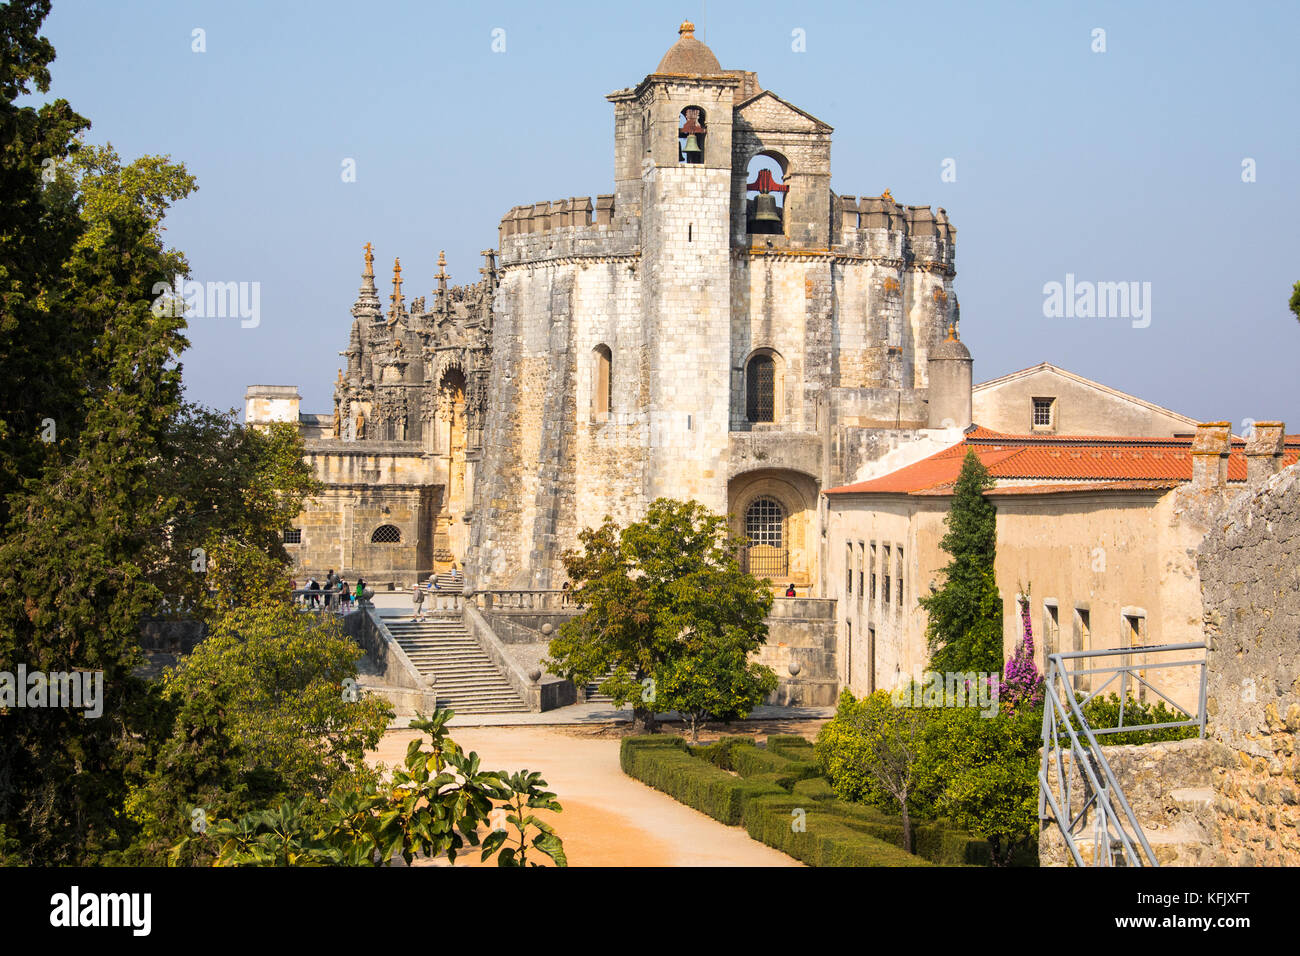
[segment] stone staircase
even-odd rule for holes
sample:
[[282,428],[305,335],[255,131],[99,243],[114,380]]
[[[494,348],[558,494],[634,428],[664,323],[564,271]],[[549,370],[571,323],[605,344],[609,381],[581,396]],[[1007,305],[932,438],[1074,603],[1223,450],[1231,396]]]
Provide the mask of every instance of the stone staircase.
[[435,580],[439,591],[455,593],[462,593],[463,589],[463,577],[455,575],[451,572],[443,572],[438,574]]
[[529,709],[509,682],[458,617],[431,617],[422,622],[406,619],[386,619],[385,625],[422,676],[433,682],[438,706],[451,708],[459,714],[526,713]]
[[607,703],[612,705],[612,699],[608,694],[600,693],[598,689],[603,682],[613,675],[614,671],[612,668],[609,672],[602,677],[585,685],[585,698],[587,702],[594,703]]

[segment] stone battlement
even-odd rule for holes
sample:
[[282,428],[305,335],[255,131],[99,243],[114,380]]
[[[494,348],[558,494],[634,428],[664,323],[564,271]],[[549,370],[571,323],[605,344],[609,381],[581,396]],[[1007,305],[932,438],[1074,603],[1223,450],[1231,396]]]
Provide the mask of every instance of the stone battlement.
[[945,209],[932,210],[930,206],[904,205],[896,202],[887,193],[880,197],[836,196],[834,207],[838,221],[832,224],[840,237],[839,244],[866,255],[903,256],[905,249],[913,258],[951,265],[954,259],[956,228],[950,223]]
[[597,195],[594,205],[590,196],[577,197],[514,207],[501,219],[499,236],[502,242],[511,237],[523,234],[546,233],[566,228],[613,225],[614,199],[612,195]]
[[611,194],[594,197],[579,197],[514,207],[501,221],[499,229],[501,263],[502,267],[573,257],[629,256],[639,254],[639,220],[625,217],[615,221],[615,196]]

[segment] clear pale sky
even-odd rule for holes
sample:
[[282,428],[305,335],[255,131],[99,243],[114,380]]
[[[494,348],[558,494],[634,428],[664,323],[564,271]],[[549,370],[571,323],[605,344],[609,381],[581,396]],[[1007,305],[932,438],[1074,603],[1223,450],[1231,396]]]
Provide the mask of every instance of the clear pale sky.
[[[429,293],[441,248],[454,284],[478,280],[479,251],[496,245],[498,219],[516,204],[613,191],[612,106],[602,97],[651,73],[688,16],[725,67],[755,70],[761,85],[834,126],[831,187],[841,194],[876,195],[887,187],[901,203],[945,207],[958,230],[956,288],[978,382],[1046,360],[1201,420],[1283,419],[1300,433],[1300,326],[1286,306],[1299,272],[1300,134],[1297,130],[1299,3],[808,3],[726,2],[629,5],[608,3],[136,2],[57,0],[44,31],[56,48],[52,91],[94,122],[89,139],[112,142],[124,158],[167,153],[195,174],[201,188],[168,216],[168,240],[187,254],[196,280],[261,282],[261,325],[242,329],[239,319],[192,319],[184,373],[190,398],[223,408],[240,406],[248,383],[299,385],[307,412],[329,412],[332,381],[347,343],[364,242],[372,241],[384,301],[393,257],[401,255],[407,297]],[[1122,319],[1044,318],[1044,283],[1088,280],[1151,282],[1151,322],[1145,329]],[[355,159],[357,182],[342,182],[342,163]],[[205,30],[206,53],[191,51],[195,28]],[[956,182],[941,181],[944,160],[955,160]],[[1256,182],[1241,181],[1246,158],[1255,160]],[[505,53],[491,50],[495,28],[504,29]],[[1105,53],[1093,52],[1095,28],[1105,29]]]

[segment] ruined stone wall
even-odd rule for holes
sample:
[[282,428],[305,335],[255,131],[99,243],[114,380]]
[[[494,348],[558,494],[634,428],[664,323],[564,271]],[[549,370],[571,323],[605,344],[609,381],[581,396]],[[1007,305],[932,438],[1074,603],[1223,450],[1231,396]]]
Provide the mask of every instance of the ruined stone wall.
[[1292,466],[1273,476],[1258,489],[1241,494],[1217,516],[1199,548],[1198,559],[1204,604],[1205,634],[1209,643],[1207,703],[1210,734],[1232,750],[1232,763],[1215,774],[1213,781],[1224,849],[1229,865],[1300,865],[1300,751],[1300,577],[1300,466]]

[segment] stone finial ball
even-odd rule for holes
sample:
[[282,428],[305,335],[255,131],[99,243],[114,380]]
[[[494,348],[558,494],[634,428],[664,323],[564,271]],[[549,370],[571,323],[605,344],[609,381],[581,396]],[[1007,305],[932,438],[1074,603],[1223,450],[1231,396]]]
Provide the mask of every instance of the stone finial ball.
[[541,633],[548,636],[554,632],[554,626],[549,622],[542,624]]
[[528,671],[529,680],[535,683],[539,681],[542,675],[541,669],[534,667]]
[[801,672],[801,667],[798,661],[792,661],[788,665],[788,671],[792,676],[796,676]]

